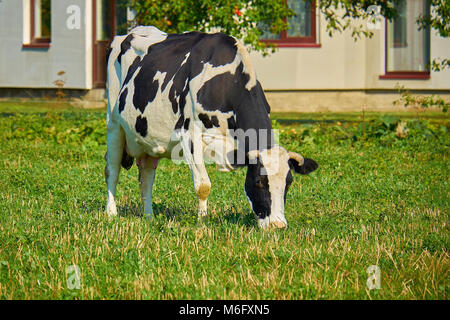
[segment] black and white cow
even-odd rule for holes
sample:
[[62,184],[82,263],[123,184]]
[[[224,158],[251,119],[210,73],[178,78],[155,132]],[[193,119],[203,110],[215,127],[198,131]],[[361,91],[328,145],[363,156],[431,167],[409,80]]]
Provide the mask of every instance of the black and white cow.
[[318,168],[317,162],[293,152],[289,152],[274,143],[271,124],[269,117],[270,109],[260,84],[257,80],[247,52],[241,43],[233,37],[218,33],[211,34],[196,32],[177,34],[166,34],[153,27],[137,27],[125,36],[115,36],[108,54],[108,72],[107,149],[105,174],[108,191],[107,210],[109,215],[117,215],[115,196],[120,167],[131,168],[135,157],[139,169],[141,194],[146,215],[150,217],[152,213],[152,187],[159,158],[174,158],[174,154],[181,154],[191,171],[195,190],[199,200],[199,217],[207,214],[207,199],[210,192],[211,184],[205,168],[205,157],[217,162],[220,170],[228,171],[240,166],[247,166],[245,190],[260,227],[287,227],[284,211],[287,190],[292,181],[291,169],[300,174],[306,174]]

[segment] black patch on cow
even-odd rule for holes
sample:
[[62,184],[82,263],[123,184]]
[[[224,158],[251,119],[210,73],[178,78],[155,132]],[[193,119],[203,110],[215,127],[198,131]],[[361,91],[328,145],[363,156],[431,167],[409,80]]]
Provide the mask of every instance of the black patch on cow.
[[271,214],[271,195],[269,190],[269,186],[268,179],[267,175],[261,175],[261,170],[263,166],[260,160],[258,159],[256,164],[249,164],[247,168],[247,172],[245,184],[245,191],[247,196],[251,201],[253,210],[258,217],[258,218],[263,219]]
[[234,38],[220,34],[216,36],[212,42],[216,42],[209,45],[215,45],[221,50],[220,54],[214,54],[209,57],[208,61],[211,65],[215,67],[228,64],[232,62],[235,58],[237,51],[236,41]]
[[220,126],[217,116],[211,116],[211,121],[214,126],[218,128],[219,126],[220,128]]
[[120,113],[124,110],[125,106],[126,99],[128,91],[128,88],[124,88],[126,89],[121,93],[119,100],[119,113]]
[[124,54],[131,48],[131,41],[133,40],[134,36],[133,34],[129,34],[124,40],[121,44],[121,50],[117,59],[118,59],[119,64],[121,64],[121,59]]
[[175,130],[178,130],[182,128],[184,123],[184,115],[181,115],[178,120],[175,126]]
[[184,129],[187,130],[189,129],[190,119],[191,118],[187,118],[184,123]]
[[134,158],[129,155],[124,148],[121,163],[122,167],[126,169],[127,170],[129,170],[132,166],[134,162]]
[[141,59],[138,55],[128,69],[126,77],[124,81],[123,86],[126,86],[136,71],[140,64],[141,60]]
[[290,186],[293,181],[293,178],[290,170],[289,170],[286,176],[285,183],[284,198],[284,202],[286,202],[287,193]]
[[208,115],[204,114],[199,114],[198,117],[202,122],[205,128],[209,129],[213,127],[213,124]]
[[[232,111],[236,116],[228,119],[228,128],[234,130],[241,129],[245,132],[250,129],[258,131],[263,128],[268,135],[257,135],[256,145],[249,145],[248,139],[242,142],[239,146],[244,146],[245,153],[252,149],[262,150],[266,148],[271,148],[274,144],[274,137],[269,116],[270,109],[259,81],[249,92],[245,87],[249,80],[249,75],[243,72],[243,64],[241,63],[237,68],[234,74],[229,72],[220,74],[205,82],[197,94],[197,99],[204,109],[208,111],[219,111],[225,113]],[[234,136],[235,140],[240,138]]]
[[292,169],[297,173],[305,175],[310,173],[314,171],[318,168],[318,166],[317,162],[309,158],[304,158],[304,164],[300,166],[298,162],[294,159],[289,159],[289,164]]
[[192,141],[190,138],[190,148],[191,154],[194,154],[194,146]]
[[[154,79],[153,81],[149,81],[137,87],[135,84],[135,89],[133,99],[133,105],[143,113],[144,113],[146,106],[153,101],[156,96],[157,92],[159,88],[159,84],[158,80]],[[135,82],[136,84],[136,77]]]
[[148,129],[147,120],[146,118],[139,115],[136,120],[135,128],[138,133],[140,133],[141,136],[144,137],[147,135]]
[[236,122],[233,116],[231,116],[231,117],[227,119],[227,123],[229,131],[230,130],[236,130],[237,128]]
[[110,55],[112,51],[112,47],[110,46],[109,46],[106,52],[106,62],[108,63]]

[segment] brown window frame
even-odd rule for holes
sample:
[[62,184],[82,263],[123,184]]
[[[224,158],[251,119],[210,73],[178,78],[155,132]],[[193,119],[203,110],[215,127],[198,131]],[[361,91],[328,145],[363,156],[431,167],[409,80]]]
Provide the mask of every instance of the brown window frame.
[[23,44],[23,48],[49,48],[51,43],[51,38],[37,38],[35,32],[35,0],[30,0],[30,42],[27,44]]
[[316,26],[317,28],[316,19],[316,1],[311,1],[311,36],[299,37],[287,37],[287,30],[282,31],[280,34],[280,39],[261,39],[262,42],[271,43],[277,44],[277,46],[283,48],[283,47],[287,48],[292,47],[305,47],[316,48],[321,47],[321,44],[316,42],[317,40],[317,35]]

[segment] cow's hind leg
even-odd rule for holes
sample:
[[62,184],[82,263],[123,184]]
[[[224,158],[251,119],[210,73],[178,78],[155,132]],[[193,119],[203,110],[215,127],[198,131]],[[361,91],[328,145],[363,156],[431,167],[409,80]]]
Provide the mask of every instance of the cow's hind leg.
[[141,198],[143,203],[144,209],[144,216],[149,219],[150,219],[152,215],[152,190],[156,172],[156,167],[155,160],[151,158],[145,158],[137,160],[139,171],[139,182],[141,193]]
[[123,132],[118,124],[117,125],[108,127],[107,134],[107,150],[106,157],[105,178],[107,186],[107,205],[106,210],[109,216],[117,216],[117,210],[115,200],[116,188],[117,184],[122,160],[125,141],[125,137]]

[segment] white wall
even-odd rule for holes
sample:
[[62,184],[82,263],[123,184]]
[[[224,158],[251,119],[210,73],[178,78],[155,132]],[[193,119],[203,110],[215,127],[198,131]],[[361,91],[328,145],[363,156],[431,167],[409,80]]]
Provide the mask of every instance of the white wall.
[[[364,90],[368,89],[385,90],[391,90],[400,85],[413,89],[428,90],[450,90],[450,70],[432,73],[429,80],[414,80],[382,79],[378,77],[384,74],[385,66],[385,25],[383,20],[381,30],[374,30],[375,34],[372,39],[361,39],[356,42],[353,40],[349,31],[329,37],[325,29],[325,22],[322,16],[320,22],[320,48],[279,48],[277,52],[267,57],[263,57],[260,53],[252,52],[251,56],[258,78],[265,90]],[[431,59],[438,57],[449,57],[450,51],[450,39],[442,38],[432,31],[431,42]]]
[[[66,72],[65,77],[67,81],[65,88],[89,89],[92,81],[91,24],[91,0],[52,0],[51,17],[52,30],[50,48],[46,49],[22,48],[23,44],[29,40],[29,13],[28,5],[30,0],[2,0],[0,6],[0,87],[37,88],[55,88],[52,82],[58,78],[57,73],[62,70]],[[81,20],[80,29],[69,30],[66,26],[66,21],[69,16],[66,12],[69,5],[79,6],[81,13]]]

